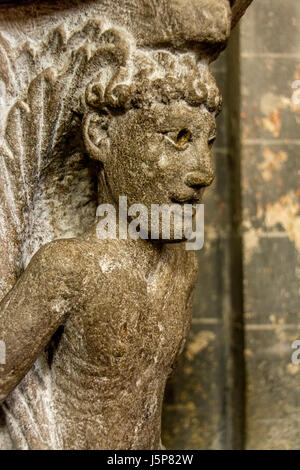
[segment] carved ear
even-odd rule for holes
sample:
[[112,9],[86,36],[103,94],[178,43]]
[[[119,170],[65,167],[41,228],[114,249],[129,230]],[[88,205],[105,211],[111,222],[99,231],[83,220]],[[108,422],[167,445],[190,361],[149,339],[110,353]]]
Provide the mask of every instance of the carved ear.
[[252,2],[254,0],[231,0],[230,3],[231,3],[232,15],[232,20],[231,27],[233,28],[238,22],[248,7]]
[[98,160],[104,163],[108,156],[110,144],[108,133],[109,122],[110,120],[110,116],[106,114],[101,114],[94,111],[88,111],[84,117],[83,122],[83,136],[85,147],[91,158]]

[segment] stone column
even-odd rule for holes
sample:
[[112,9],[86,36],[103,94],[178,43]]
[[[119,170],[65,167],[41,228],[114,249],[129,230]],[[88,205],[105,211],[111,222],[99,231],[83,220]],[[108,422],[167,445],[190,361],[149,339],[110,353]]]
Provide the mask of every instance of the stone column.
[[[147,210],[152,204],[199,203],[205,188],[211,184],[214,175],[210,149],[215,139],[215,118],[220,109],[220,94],[208,67],[225,48],[232,29],[251,2],[242,0],[196,0],[190,1],[108,0],[41,2],[27,0],[23,2],[0,2],[1,127],[0,218],[1,239],[0,244],[0,340],[6,349],[6,363],[0,364],[1,446],[22,449],[122,448],[129,449],[161,448],[160,429],[161,411],[165,382],[182,350],[189,330],[192,294],[197,273],[196,256],[175,242],[175,227],[169,240],[160,231],[156,238],[145,228],[148,236],[124,243],[120,234],[108,242],[99,239],[95,217],[97,205],[101,202],[113,207],[120,218],[119,196],[126,196],[131,204],[143,203]],[[209,342],[214,331],[204,335],[203,340]]]

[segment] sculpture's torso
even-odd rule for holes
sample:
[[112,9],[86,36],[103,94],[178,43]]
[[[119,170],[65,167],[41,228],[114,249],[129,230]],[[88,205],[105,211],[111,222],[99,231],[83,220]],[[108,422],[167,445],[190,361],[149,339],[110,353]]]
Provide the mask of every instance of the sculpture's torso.
[[[166,379],[178,354],[184,345],[190,321],[191,307],[191,296],[196,276],[196,260],[194,252],[184,251],[184,244],[164,246],[161,250],[154,248],[151,243],[145,241],[139,249],[139,244],[115,241],[91,243],[89,239],[69,241],[76,254],[72,259],[80,259],[80,265],[84,303],[80,313],[72,314],[56,335],[50,370],[52,407],[56,424],[56,444],[35,441],[34,446],[43,448],[55,445],[67,449],[152,449],[160,448],[160,431],[161,409]],[[29,405],[38,406],[37,400]]]

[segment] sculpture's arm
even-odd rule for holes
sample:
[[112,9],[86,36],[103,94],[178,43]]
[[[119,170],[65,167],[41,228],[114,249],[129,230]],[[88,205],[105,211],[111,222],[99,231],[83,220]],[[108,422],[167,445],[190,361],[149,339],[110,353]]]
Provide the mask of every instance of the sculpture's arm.
[[21,276],[14,287],[0,303],[0,340],[4,343],[6,352],[5,364],[0,364],[0,403],[13,390],[31,367],[39,354],[47,344],[58,327],[63,324],[78,299],[76,294],[77,278],[73,274],[68,257],[56,248],[58,241],[44,247],[35,255],[25,271]]

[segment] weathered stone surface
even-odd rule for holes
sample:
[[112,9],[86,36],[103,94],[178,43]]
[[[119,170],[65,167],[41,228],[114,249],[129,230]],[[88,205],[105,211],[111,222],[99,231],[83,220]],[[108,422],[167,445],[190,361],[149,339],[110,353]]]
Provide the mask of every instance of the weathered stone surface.
[[[225,46],[231,29],[231,9],[228,1],[99,1],[67,1],[63,2],[27,2],[0,8],[1,114],[1,246],[1,272],[0,337],[6,344],[7,363],[0,366],[0,396],[3,414],[0,437],[4,448],[33,449],[157,449],[161,447],[160,432],[161,411],[165,382],[184,346],[191,319],[192,294],[197,272],[195,253],[186,251],[183,244],[167,243],[161,236],[157,244],[147,240],[99,240],[96,233],[95,213],[98,202],[117,205],[119,195],[127,195],[129,205],[142,202],[149,210],[151,204],[200,202],[205,187],[211,184],[214,174],[210,149],[215,135],[215,117],[220,108],[220,95],[208,66]],[[183,148],[178,140],[182,130],[189,137]]]

